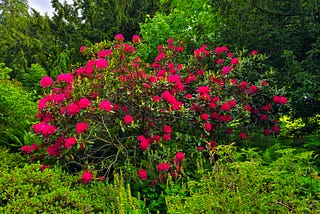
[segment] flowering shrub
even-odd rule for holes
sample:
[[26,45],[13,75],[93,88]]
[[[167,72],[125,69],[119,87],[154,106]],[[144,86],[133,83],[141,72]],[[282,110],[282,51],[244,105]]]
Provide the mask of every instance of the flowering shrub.
[[43,138],[42,144],[37,147],[24,147],[22,151],[31,155],[33,160],[39,159],[47,163],[57,163],[74,171],[84,170],[82,179],[85,184],[94,179],[91,171],[95,170],[106,176],[110,171],[127,164],[136,167],[136,177],[151,184],[165,180],[169,174],[175,179],[188,171],[190,175],[195,168],[192,157],[197,154],[202,153],[211,160],[217,144],[240,143],[249,138],[253,130],[259,130],[267,135],[279,133],[276,116],[278,107],[286,103],[288,99],[278,94],[274,96],[272,88],[266,79],[258,79],[255,83],[246,79],[243,71],[250,69],[250,65],[258,61],[257,53],[244,57],[237,57],[224,46],[212,49],[204,45],[194,51],[193,56],[184,53],[184,47],[169,38],[167,46],[158,46],[158,54],[152,65],[145,63],[138,56],[139,52],[136,48],[142,39],[136,35],[132,42],[125,43],[122,35],[118,34],[114,42],[102,42],[92,47],[81,47],[80,52],[94,56],[85,65],[69,73],[58,75],[55,81],[46,75],[40,82],[42,87],[50,90],[39,102],[37,116],[40,122],[33,125],[33,130]]

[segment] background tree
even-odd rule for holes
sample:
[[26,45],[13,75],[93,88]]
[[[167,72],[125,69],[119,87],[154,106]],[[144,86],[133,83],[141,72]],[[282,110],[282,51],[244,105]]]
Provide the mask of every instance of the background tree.
[[[310,119],[320,113],[319,78],[320,59],[319,52],[320,31],[319,6],[319,0],[313,0],[304,1],[300,0],[287,0],[283,1],[269,0],[271,1],[257,0],[227,1],[226,0],[218,1],[213,0],[211,3],[212,7],[215,12],[220,12],[224,18],[224,26],[221,30],[223,44],[231,44],[237,48],[256,49],[269,56],[269,63],[274,67],[278,77],[277,82],[278,87],[284,89],[291,98],[292,110],[293,117],[303,117],[307,123]],[[315,127],[313,122],[308,128]]]

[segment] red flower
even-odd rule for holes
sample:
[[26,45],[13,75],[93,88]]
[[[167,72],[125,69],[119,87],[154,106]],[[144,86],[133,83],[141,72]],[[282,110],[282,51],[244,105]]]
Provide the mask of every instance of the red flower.
[[95,62],[96,69],[97,68],[102,69],[108,67],[108,62],[104,59],[97,59]]
[[287,103],[288,101],[286,97],[282,96],[279,98],[279,104],[283,105]]
[[153,99],[154,102],[159,102],[161,98],[158,96],[154,96]]
[[229,51],[227,50],[229,49],[225,46],[221,46],[223,47],[217,47],[215,50],[215,54],[218,55],[221,53]]
[[273,126],[272,131],[276,133],[278,133],[280,131],[280,127],[278,126]]
[[224,61],[220,58],[215,62],[218,64],[222,64],[223,62]]
[[185,156],[183,152],[177,152],[175,156],[175,160],[178,162],[182,162],[184,160]]
[[200,115],[200,119],[202,120],[206,120],[206,122],[209,118],[209,115],[205,113],[204,113]]
[[80,48],[80,52],[83,53],[85,51],[86,47],[87,46],[81,46]]
[[140,142],[148,140],[144,137],[146,136],[140,135],[137,137],[137,140]]
[[259,89],[259,87],[254,85],[252,86],[250,86],[250,92],[251,94],[255,94]]
[[80,112],[80,109],[78,105],[74,103],[71,103],[67,108],[67,113],[70,115],[75,115]]
[[108,50],[102,50],[98,52],[98,57],[99,59],[104,58],[112,54],[112,52],[109,48]]
[[163,131],[166,133],[170,133],[169,134],[172,132],[172,128],[168,125],[167,125],[163,127]]
[[229,129],[226,130],[226,134],[232,134],[232,129],[227,128]]
[[56,143],[50,146],[48,146],[46,150],[48,154],[50,157],[55,156],[59,154],[59,149],[61,144],[60,143]]
[[170,168],[170,164],[168,163],[160,163],[160,165],[159,163],[157,167],[159,172],[164,171],[168,171]]
[[59,81],[67,83],[72,83],[74,80],[72,74],[67,73],[65,74],[59,74],[56,79],[56,82],[60,82]]
[[163,140],[166,141],[172,140],[171,139],[171,135],[169,134],[164,134],[163,136]]
[[232,58],[231,60],[231,64],[234,65],[238,64],[239,62],[240,61],[236,58]]
[[47,168],[49,168],[49,165],[47,164],[42,164],[41,166],[41,170],[42,172]]
[[149,144],[148,140],[143,140],[145,141],[141,141],[139,145],[139,148],[143,151],[147,150],[149,148]]
[[263,114],[260,116],[260,120],[265,121],[268,119],[267,115]]
[[187,99],[191,99],[192,98],[192,94],[188,94],[185,96]]
[[202,146],[200,146],[198,147],[197,148],[198,151],[203,151],[204,149],[204,147]]
[[229,73],[230,73],[233,68],[232,66],[224,66],[222,69],[222,74],[223,76],[228,74]]
[[76,132],[79,134],[81,134],[88,129],[88,124],[87,124],[83,122],[79,122],[78,124],[77,122],[76,128]]
[[93,175],[87,168],[83,173],[81,179],[84,184],[86,184],[92,180],[93,180]]
[[261,85],[263,86],[267,86],[269,84],[266,80],[262,80],[264,81],[261,81]]
[[254,56],[258,54],[258,51],[256,50],[252,50],[250,54],[252,56]]
[[244,107],[244,110],[248,111],[252,111],[252,107],[248,104],[247,103]]
[[210,150],[213,150],[217,145],[216,141],[212,140],[210,142]]
[[212,112],[211,114],[211,118],[214,119],[219,119],[219,114],[216,112]]
[[68,137],[70,138],[66,138],[65,141],[65,148],[67,149],[71,147],[76,144],[77,141],[76,138],[72,137]]
[[32,150],[31,146],[25,145],[24,146],[23,145],[21,149],[22,151],[23,152],[29,154],[31,154],[33,152],[33,148]]
[[210,88],[207,86],[199,86],[197,90],[198,93],[209,93],[210,92]]
[[222,104],[221,109],[223,111],[229,111],[231,108],[230,104],[227,102],[226,102]]
[[283,105],[287,103],[288,101],[286,97],[282,96],[274,96],[273,98],[273,102],[277,103],[281,105]]
[[133,43],[140,43],[141,39],[142,38],[138,35],[133,35],[132,40]]
[[246,139],[247,137],[248,136],[244,133],[240,133],[240,136],[242,139]]
[[124,36],[121,34],[116,34],[115,37],[116,40],[122,42],[124,41]]
[[247,82],[240,82],[239,84],[242,90],[245,90],[247,88],[248,84]]
[[131,124],[133,121],[133,117],[130,115],[126,115],[124,118],[124,123],[127,124]]
[[271,133],[270,129],[265,129],[264,132],[264,134],[268,136],[268,135],[272,134]]
[[212,130],[212,126],[211,123],[207,122],[206,122],[204,126],[205,130],[209,132]]
[[234,109],[236,106],[236,101],[234,100],[230,100],[229,103]]
[[90,100],[86,98],[81,98],[78,103],[78,105],[80,109],[84,109],[90,106],[91,104]]
[[147,171],[143,169],[140,169],[138,172],[138,176],[139,176],[141,180],[145,181],[148,177]]
[[112,106],[110,102],[107,100],[102,100],[100,104],[99,108],[108,112],[110,112],[112,110]]
[[171,83],[176,83],[181,82],[181,79],[179,75],[178,74],[174,74],[169,76],[168,75],[167,81]]
[[54,83],[53,82],[52,78],[48,76],[44,76],[40,81],[40,85],[42,88],[46,88],[52,86],[53,86]]

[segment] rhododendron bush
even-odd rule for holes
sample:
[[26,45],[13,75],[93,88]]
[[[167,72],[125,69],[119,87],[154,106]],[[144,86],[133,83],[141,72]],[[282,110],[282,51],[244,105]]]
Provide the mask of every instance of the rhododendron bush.
[[139,56],[139,48],[142,44],[141,38],[136,35],[131,42],[125,42],[123,36],[118,34],[113,42],[102,42],[92,47],[81,47],[80,52],[93,57],[85,65],[70,72],[58,75],[55,81],[46,75],[39,83],[48,92],[38,103],[38,123],[33,125],[33,130],[43,138],[42,145],[24,146],[23,150],[31,155],[32,160],[39,160],[46,164],[58,164],[74,171],[83,171],[83,183],[88,183],[94,176],[107,175],[111,171],[127,164],[135,167],[137,176],[143,181],[149,182],[164,181],[169,174],[176,179],[187,171],[195,170],[194,156],[200,153],[209,160],[213,157],[217,144],[244,143],[254,130],[260,131],[266,135],[276,134],[280,131],[277,121],[277,109],[282,105],[287,103],[287,99],[280,94],[276,94],[267,79],[258,79],[254,82],[247,80],[244,72],[251,69],[259,61],[257,52],[253,51],[247,56],[237,56],[225,47],[210,48],[205,45],[197,49],[191,54],[185,53],[181,44],[169,38],[167,45],[159,45],[157,57],[151,65],[143,62]]

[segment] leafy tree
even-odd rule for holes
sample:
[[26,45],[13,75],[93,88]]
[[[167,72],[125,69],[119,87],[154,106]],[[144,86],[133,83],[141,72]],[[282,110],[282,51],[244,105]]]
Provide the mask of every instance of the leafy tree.
[[319,70],[320,66],[319,57],[320,14],[319,1],[315,0],[309,0],[305,1],[299,0],[290,0],[280,1],[272,0],[268,1],[260,0],[247,0],[237,1],[217,0],[211,2],[212,8],[223,15],[225,28],[221,28],[222,40],[224,44],[232,44],[238,48],[255,49],[268,55],[270,64],[274,67],[278,77],[277,82],[278,87],[286,90],[291,100],[293,114],[297,117],[302,117],[306,119],[320,113],[319,80]]
[[147,17],[144,23],[140,24],[140,34],[147,44],[144,48],[143,53],[143,58],[147,58],[149,61],[155,57],[158,44],[166,44],[166,39],[171,38],[183,41],[187,44],[186,48],[189,52],[204,44],[213,45],[218,41],[220,41],[220,36],[219,30],[221,27],[221,17],[218,12],[214,13],[212,8],[208,0],[203,1],[197,0],[188,1],[186,0],[176,0],[172,1],[161,1],[161,10],[153,17]]

